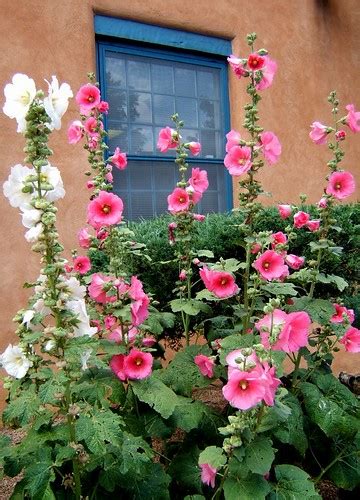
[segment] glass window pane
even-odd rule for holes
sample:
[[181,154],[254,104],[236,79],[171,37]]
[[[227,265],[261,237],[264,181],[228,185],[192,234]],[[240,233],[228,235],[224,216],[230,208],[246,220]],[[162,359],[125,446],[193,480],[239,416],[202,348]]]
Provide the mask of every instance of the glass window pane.
[[216,158],[221,157],[222,153],[221,149],[222,143],[219,132],[214,131],[210,130],[202,130],[200,135],[201,137],[200,141],[202,145],[202,156],[206,158]]
[[185,125],[190,128],[198,128],[197,105],[197,100],[193,99],[180,97],[176,99],[176,112],[179,113],[180,118],[184,121]]
[[154,173],[154,177],[157,190],[165,190],[165,195],[166,196],[162,195],[158,197],[167,200],[167,196],[171,193],[175,186],[178,180],[178,170],[174,162],[159,162],[157,165],[155,162]]
[[152,115],[151,94],[146,93],[134,92],[132,90],[129,94],[129,107],[130,121],[137,123],[152,123]]
[[150,91],[150,63],[144,62],[140,60],[136,59],[137,60],[129,60],[127,64],[128,86],[131,89],[146,91]]
[[126,80],[125,61],[122,55],[113,54],[110,56],[106,55],[105,65],[106,77],[106,83],[107,87],[114,86],[120,88],[126,88]]
[[109,88],[106,95],[109,106],[109,119],[113,117],[117,120],[122,121],[127,121],[127,95],[126,91],[112,88]]
[[147,219],[152,218],[154,214],[153,203],[153,197],[151,191],[139,191],[137,192],[135,191],[131,193],[131,202],[130,200],[131,205],[132,219],[135,220],[143,218]]
[[131,142],[130,153],[134,154],[153,153],[153,134],[152,127],[140,126],[131,126]]
[[[199,142],[200,140],[200,135],[198,130],[182,129],[181,134],[182,137],[184,142]],[[203,157],[203,152],[202,155]]]
[[156,93],[165,94],[174,94],[174,82],[173,67],[169,65],[157,63],[159,64],[151,63],[152,83],[152,91]]
[[163,95],[154,95],[153,98],[154,120],[155,124],[163,127],[171,123],[171,117],[175,112],[175,101],[174,97]]
[[151,190],[152,183],[151,182],[151,170],[145,162],[133,162],[132,168],[129,170],[130,180],[130,190],[142,190],[147,189]]
[[218,72],[201,70],[197,70],[197,75],[198,97],[202,98],[215,99],[219,99],[219,83]]
[[218,102],[214,101],[206,100],[199,100],[200,118],[200,126],[203,128],[220,129],[220,120],[219,107]]
[[114,151],[116,147],[120,147],[121,150],[127,152],[129,151],[128,132],[128,128],[127,124],[120,124],[109,120],[108,125],[108,144],[110,152]]
[[195,97],[196,95],[196,71],[193,69],[187,69],[183,67],[175,67],[175,89],[176,95],[182,96]]

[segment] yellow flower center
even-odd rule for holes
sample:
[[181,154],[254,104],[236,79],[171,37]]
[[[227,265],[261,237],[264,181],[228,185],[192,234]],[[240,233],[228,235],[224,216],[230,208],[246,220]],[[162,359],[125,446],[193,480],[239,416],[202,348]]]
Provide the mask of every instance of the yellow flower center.
[[110,211],[111,210],[109,206],[108,205],[104,205],[102,208],[102,211],[106,214],[108,214]]
[[135,363],[138,367],[139,366],[142,364],[142,361],[139,357],[138,359],[136,359]]
[[270,265],[268,262],[265,262],[263,265],[264,268],[267,269],[271,266]]
[[341,182],[340,184],[339,182],[335,184],[335,189],[337,190],[341,189]]
[[246,380],[241,380],[243,381],[240,381],[239,385],[240,389],[245,390],[246,390],[249,384]]

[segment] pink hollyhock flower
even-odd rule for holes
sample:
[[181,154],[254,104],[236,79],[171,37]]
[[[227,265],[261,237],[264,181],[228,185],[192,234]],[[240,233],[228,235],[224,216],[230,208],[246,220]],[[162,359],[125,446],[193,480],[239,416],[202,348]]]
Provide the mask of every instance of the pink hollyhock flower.
[[251,254],[256,254],[260,252],[262,248],[261,244],[257,243],[253,243],[251,247],[251,251],[250,249]]
[[350,104],[345,107],[348,111],[348,113],[346,117],[346,123],[352,131],[353,132],[355,133],[360,131],[360,112],[355,111],[355,106],[352,104]]
[[327,140],[327,137],[329,133],[328,130],[329,128],[325,125],[324,125],[317,121],[316,121],[312,123],[311,128],[312,129],[309,134],[310,139],[316,144],[319,145],[326,144]]
[[124,363],[124,368],[127,378],[132,379],[138,380],[143,379],[149,376],[152,371],[153,359],[152,355],[133,348],[130,352],[125,358]]
[[253,266],[261,275],[264,279],[268,280],[279,279],[282,275],[288,271],[288,269],[284,262],[284,258],[273,250],[266,250],[262,255],[257,258],[253,264]]
[[256,53],[253,53],[249,55],[247,63],[249,68],[253,71],[259,70],[262,69],[265,63],[265,58]]
[[111,171],[109,171],[105,174],[105,178],[107,182],[112,183],[113,181],[113,175]]
[[187,271],[183,270],[179,273],[179,280],[183,281],[186,280],[186,272]]
[[211,378],[214,376],[214,361],[210,358],[204,355],[200,354],[196,356],[195,355],[194,360],[195,364],[197,365],[201,374],[206,377]]
[[208,189],[209,184],[207,176],[207,171],[205,170],[200,170],[200,168],[193,168],[191,178],[189,179],[189,183],[190,185],[196,192],[203,193]]
[[110,296],[107,296],[107,292],[103,288],[105,284],[110,282],[113,279],[100,273],[94,273],[91,278],[91,282],[88,288],[88,292],[90,297],[94,300],[99,303],[104,303],[116,301],[116,297],[114,295]]
[[229,374],[228,383],[223,387],[222,391],[225,398],[232,406],[241,410],[247,410],[257,405],[262,400],[265,395],[265,386],[264,381],[259,374],[257,370],[246,371],[234,370]]
[[89,248],[91,243],[91,236],[87,230],[86,228],[82,228],[78,233],[78,238],[79,244],[81,248]]
[[94,85],[90,84],[86,84],[81,87],[76,95],[76,101],[79,106],[83,110],[87,112],[96,107],[100,104],[100,92],[98,88]]
[[259,361],[255,353],[250,354],[252,355],[246,356],[244,355],[241,349],[239,349],[231,352],[227,355],[226,359],[226,363],[228,366],[228,376],[231,376],[232,371],[236,370],[247,371],[254,368],[258,365]]
[[344,199],[351,195],[355,190],[355,181],[353,176],[350,172],[342,171],[340,172],[333,172],[330,177],[328,183],[326,190],[326,193],[332,195],[336,198],[340,200]]
[[200,276],[204,283],[207,289],[219,298],[227,298],[232,296],[238,293],[239,289],[235,282],[233,275],[227,272],[223,271],[219,271],[211,270],[204,266],[200,271]]
[[104,191],[100,191],[99,195],[88,204],[88,223],[97,228],[102,225],[111,225],[119,223],[122,219],[123,205],[121,198],[114,194]]
[[202,214],[193,214],[193,219],[199,222],[203,222],[206,218],[206,216]]
[[156,343],[156,339],[154,337],[150,336],[142,339],[142,345],[146,347],[151,347]]
[[90,325],[97,328],[98,332],[102,331],[101,330],[101,325],[99,320],[98,320],[92,319],[94,320],[90,320]]
[[[302,347],[306,346],[308,342],[308,334],[311,321],[309,315],[305,312],[296,312],[288,314],[280,310],[276,309],[273,313],[267,315],[255,324],[256,327],[260,332],[261,339],[264,347],[287,352],[297,352]],[[281,328],[280,332],[275,343],[271,346],[269,341],[270,329],[276,327]]]
[[113,156],[109,158],[109,161],[113,164],[120,170],[124,170],[127,165],[127,158],[126,153],[122,152],[121,151],[119,147],[116,147],[115,151]]
[[224,164],[227,169],[231,175],[241,175],[245,173],[250,169],[252,165],[251,158],[251,148],[247,147],[234,146],[226,155],[224,159]]
[[131,283],[130,287],[128,291],[130,298],[134,300],[138,300],[142,298],[145,294],[143,290],[143,285],[141,281],[135,276],[131,276]]
[[109,233],[109,232],[104,229],[97,229],[96,232],[96,237],[97,239],[102,241],[106,239],[108,237]]
[[96,134],[94,133],[93,135],[88,138],[88,140],[87,145],[90,151],[96,151],[99,146],[100,140],[100,135],[96,133]]
[[302,211],[298,211],[294,216],[294,227],[299,229],[306,225],[307,225],[308,222],[310,218],[310,216],[309,214]]
[[216,477],[217,469],[213,467],[210,464],[207,463],[203,464],[198,465],[201,469],[201,482],[213,488],[215,487],[215,481]]
[[86,274],[91,268],[91,262],[88,256],[79,256],[74,259],[73,264],[74,271],[80,274]]
[[64,267],[66,273],[71,273],[73,269],[73,267],[68,264],[65,264]]
[[349,352],[353,352],[355,353],[360,352],[360,330],[354,327],[350,327],[346,332],[345,334],[339,342],[345,346],[345,350]]
[[281,204],[277,207],[281,218],[284,219],[288,218],[291,214],[292,213],[292,209],[291,205]]
[[307,228],[312,232],[314,232],[318,230],[320,226],[320,220],[309,220],[306,225]]
[[287,243],[287,237],[283,232],[279,231],[280,232],[274,233],[271,236],[272,242],[272,246],[273,250],[277,245],[283,245]]
[[264,380],[265,392],[263,399],[266,405],[273,406],[275,402],[275,396],[277,389],[277,387],[281,384],[281,380],[275,377],[275,367],[270,367],[268,363],[264,362],[263,365],[258,365],[256,369],[260,372],[260,377]]
[[167,152],[169,148],[170,149],[173,149],[177,147],[179,143],[179,140],[177,132],[173,129],[169,127],[164,127],[166,128],[161,129],[159,133],[159,136],[157,144],[157,148],[162,152]]
[[187,144],[188,148],[192,154],[194,156],[198,156],[201,151],[201,144],[198,142],[191,142]]
[[[114,343],[120,344],[124,341],[123,336],[122,329],[119,327],[115,329],[108,335],[107,339],[116,342]],[[133,327],[128,330],[127,335],[127,342],[131,344],[132,343],[133,343],[138,333],[138,332],[137,328]]]
[[68,129],[68,140],[69,144],[75,144],[79,142],[82,138],[84,135],[84,127],[81,121],[77,120],[74,120],[70,125]]
[[189,210],[191,200],[190,199],[189,195],[185,189],[181,188],[175,188],[171,194],[167,197],[168,205],[168,210],[173,214]]
[[248,76],[248,72],[245,67],[245,62],[241,59],[233,55],[231,55],[226,59],[229,63],[231,68],[237,77],[240,78],[243,76]]
[[335,136],[336,140],[340,142],[341,141],[345,140],[346,136],[346,132],[343,130],[338,130],[335,134]]
[[282,148],[280,142],[277,137],[273,132],[268,131],[260,134],[260,141],[262,146],[262,150],[265,158],[270,164],[275,164],[278,160],[281,154]]
[[101,101],[98,106],[98,110],[100,113],[107,114],[109,110],[109,106],[108,102],[104,101]]
[[86,183],[86,187],[89,189],[93,189],[95,185],[94,181],[87,181]]
[[265,64],[262,70],[263,75],[261,81],[257,84],[256,85],[256,90],[264,90],[272,85],[275,74],[277,70],[277,63],[268,56],[264,56],[265,62]]
[[189,195],[191,199],[191,201],[194,205],[198,203],[201,199],[202,197],[202,193],[198,191],[195,191],[193,187],[189,185],[190,186],[186,187],[186,191]]
[[99,136],[98,129],[99,127],[102,128],[102,122],[98,122],[94,117],[90,117],[85,121],[84,126],[85,130],[89,136],[93,137],[97,137]]
[[240,133],[234,130],[231,130],[230,132],[226,134],[227,141],[226,146],[226,150],[227,154],[234,146],[240,146],[241,137]]
[[301,268],[304,264],[305,260],[304,257],[300,257],[293,254],[288,254],[285,258],[286,264],[292,269],[297,270]]
[[119,354],[113,356],[110,361],[110,367],[113,372],[121,381],[125,381],[127,379],[127,375],[125,371],[125,367],[124,365],[125,359],[125,355],[123,354]]
[[116,324],[117,320],[115,316],[109,315],[104,318],[104,322],[105,328],[109,330]]
[[318,205],[318,207],[321,208],[326,208],[327,206],[327,198],[323,197],[319,200]]
[[354,322],[355,317],[353,309],[348,309],[345,307],[338,304],[334,304],[335,311],[336,311],[334,315],[330,318],[331,322],[336,323],[342,323],[344,320],[344,315],[346,315],[350,324]]
[[169,222],[168,229],[169,243],[170,245],[174,245],[176,241],[175,238],[175,229],[177,228],[177,224],[174,222],[170,223]]
[[143,286],[140,280],[136,276],[132,276],[131,281],[131,285],[128,291],[130,297],[133,301],[130,307],[131,311],[132,323],[134,326],[138,326],[144,322],[147,318],[149,314],[148,307],[150,300],[143,290]]

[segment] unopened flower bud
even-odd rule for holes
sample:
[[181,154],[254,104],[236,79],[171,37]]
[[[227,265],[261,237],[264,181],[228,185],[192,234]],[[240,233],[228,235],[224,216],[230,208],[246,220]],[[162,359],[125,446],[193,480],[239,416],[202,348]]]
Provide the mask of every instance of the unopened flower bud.
[[179,275],[179,279],[182,281],[186,280],[187,275],[185,270],[184,269],[182,270],[181,271]]
[[346,132],[344,130],[340,130],[336,132],[335,137],[337,141],[341,141],[345,140],[346,136]]

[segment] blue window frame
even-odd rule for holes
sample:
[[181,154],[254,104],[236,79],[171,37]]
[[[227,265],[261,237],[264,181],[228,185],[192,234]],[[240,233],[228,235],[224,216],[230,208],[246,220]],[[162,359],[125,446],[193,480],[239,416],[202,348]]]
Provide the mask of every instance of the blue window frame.
[[[201,167],[208,171],[209,187],[198,206],[202,213],[225,211],[232,208],[232,181],[223,165],[225,135],[229,128],[229,106],[226,56],[231,49],[229,41],[208,37],[96,15],[95,26],[97,41],[98,68],[102,97],[110,103],[110,111],[104,120],[109,136],[109,155],[118,146],[128,153],[128,169],[114,172],[114,191],[124,199],[126,217],[131,220],[153,217],[167,211],[167,196],[175,186],[178,179],[177,168],[173,160],[174,151],[164,154],[157,152],[156,145],[159,130],[166,125],[172,126],[170,116],[176,111],[186,123],[181,135],[185,141],[197,140],[202,143],[202,153],[197,157],[189,157],[190,167]],[[168,49],[180,46],[188,50]]]

